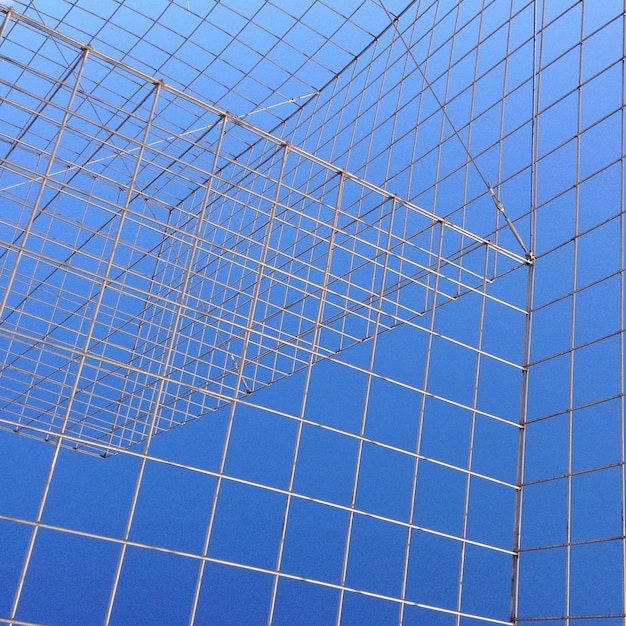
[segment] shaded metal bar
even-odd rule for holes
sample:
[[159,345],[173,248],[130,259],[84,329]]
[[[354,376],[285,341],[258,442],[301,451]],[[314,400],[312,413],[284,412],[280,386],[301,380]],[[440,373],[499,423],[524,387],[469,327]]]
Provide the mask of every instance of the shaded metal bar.
[[[523,368],[521,378],[518,439],[517,444],[516,481],[517,490],[514,497],[512,550],[513,548],[510,603],[510,618],[512,623],[517,623],[519,616],[520,571],[520,553],[522,545],[522,533],[526,431],[528,416],[529,375],[531,354],[533,299],[534,294],[535,274],[534,264],[529,264],[527,269],[526,300],[526,313],[524,321],[521,364]],[[537,126],[539,106],[539,69],[541,60],[538,45],[538,1],[533,0],[532,79],[532,123],[532,138],[530,150],[531,174],[530,205],[530,247],[533,251],[536,247],[535,237],[536,233],[535,227],[537,195],[537,171],[538,147]]]
[[[275,218],[285,165],[289,152],[289,146],[284,144],[283,151],[280,159],[279,172],[275,184],[273,200],[267,219],[261,253],[258,263],[253,291],[249,306],[249,311],[240,358],[229,414],[214,492],[212,498],[202,550],[202,555],[207,555],[211,538],[219,496],[224,478],[226,459],[230,442],[235,414],[242,385],[244,381],[244,368],[246,361],[246,352],[248,348],[257,303],[272,231]],[[205,567],[201,565],[197,577],[192,610],[189,620],[190,625],[195,623],[200,587]]]

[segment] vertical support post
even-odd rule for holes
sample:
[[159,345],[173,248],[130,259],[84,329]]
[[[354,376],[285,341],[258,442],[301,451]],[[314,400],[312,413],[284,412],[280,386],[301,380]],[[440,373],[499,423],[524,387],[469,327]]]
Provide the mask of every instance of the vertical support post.
[[278,175],[275,182],[276,188],[272,198],[266,229],[263,239],[261,252],[247,320],[233,397],[228,419],[221,456],[204,539],[201,554],[201,558],[191,611],[190,624],[194,623],[205,564],[205,558],[208,552],[212,529],[214,524],[218,498],[221,491],[226,461],[237,403],[237,399],[244,379],[243,373],[246,354],[252,331],[256,306],[258,302],[271,237],[272,229],[278,205],[278,201],[286,162],[290,147],[285,142],[283,146]]
[[[74,69],[78,68],[72,89],[49,159],[32,211],[22,236],[22,242],[18,251],[0,306],[0,317],[3,312],[16,275],[20,261],[26,248],[26,241],[32,229],[46,185],[49,176],[65,129],[71,115],[71,111],[89,54],[89,48],[85,47],[75,64]],[[62,440],[62,436],[68,418],[71,402],[68,402],[68,407],[63,421],[60,430],[49,466],[32,528],[10,611],[10,619],[14,618],[19,604],[27,570],[29,566],[42,517],[44,507],[49,491],[50,485],[58,457]],[[74,387],[78,384],[76,380]]]
[[[214,174],[227,119],[224,115],[210,175],[204,191],[193,234],[188,261],[184,269],[183,278],[177,299],[175,314],[163,359],[160,365],[159,380],[151,411],[147,421],[146,436],[144,440],[141,458],[134,487],[117,563],[106,612],[105,625],[110,622],[111,617],[127,546],[134,517],[140,489],[148,458],[148,452],[153,437],[156,431],[159,412],[177,336],[177,332],[182,316],[182,310],[199,243],[201,228],[203,223]],[[150,119],[152,121],[158,95],[157,91]],[[145,141],[141,151],[147,143],[150,124],[147,125]]]
[[[250,302],[250,309],[247,320],[242,345],[242,349],[237,372],[237,380],[235,386],[234,400],[241,393],[242,383],[244,383],[243,371],[246,363],[246,359],[254,324],[254,319],[262,285],[269,248],[273,224],[274,224],[286,161],[289,153],[289,146],[285,143],[282,149],[282,155],[276,185],[268,218],[267,230],[264,235],[258,266],[257,274]],[[245,384],[246,391],[252,391]]]
[[471,475],[476,431],[476,421],[478,406],[478,391],[479,387],[481,358],[484,329],[485,308],[488,279],[489,247],[486,243],[484,249],[484,258],[480,305],[474,371],[472,402],[472,408],[470,420],[467,465],[468,472],[465,476],[462,529],[460,536],[461,541],[457,592],[456,619],[456,626],[461,626],[461,617],[463,593],[465,565],[467,550],[467,544],[471,483],[472,479]]
[[[625,361],[626,357],[626,307],[624,303],[626,296],[626,220],[624,216],[626,189],[624,178],[626,171],[626,164],[622,158],[620,164],[620,192],[619,196],[621,200],[619,224],[620,279],[619,284],[619,316],[621,332],[619,336],[620,364],[619,380],[620,424],[620,475],[622,551],[622,614],[625,616],[621,624],[626,625],[626,422],[626,365]],[[620,154],[626,154],[626,107],[622,106],[621,119],[621,147]],[[622,38],[622,82],[621,89],[623,94],[626,87],[626,39]],[[622,29],[626,29],[626,10],[622,16]]]
[[[180,309],[184,295],[187,291],[193,265],[193,261],[195,257],[199,243],[200,230],[203,224],[218,160],[218,159],[228,117],[225,114],[222,118],[218,139],[216,144],[215,153],[207,181],[204,185],[204,189],[202,193],[195,229],[192,238],[192,243],[189,255],[189,262],[185,269],[181,288],[178,299],[178,307],[176,311],[173,328],[176,328],[180,318]],[[118,424],[118,410],[116,410],[107,441],[108,444],[104,454],[106,456],[110,446],[112,445],[113,437]],[[148,305],[147,301],[139,317],[142,321],[145,316]],[[160,244],[159,249],[161,250],[167,235],[167,228],[165,228],[163,238]],[[139,332],[135,339],[133,347],[133,353],[138,343],[139,336]],[[172,213],[170,210],[166,226],[170,228],[170,221]],[[148,432],[148,438],[152,434]],[[120,398],[124,395],[121,393]],[[169,358],[167,354],[165,358]]]
[[[85,344],[87,350],[93,331],[106,288],[117,245],[120,239],[125,220],[126,214],[136,187],[136,180],[142,165],[143,157],[148,141],[162,85],[160,82],[156,82],[154,88],[153,99],[134,167],[129,186],[126,193],[112,247],[111,254],[108,260],[103,277],[102,286],[95,304],[90,327]],[[123,542],[114,577],[113,589],[115,590],[118,580],[126,544]],[[109,622],[114,592],[113,590],[109,597],[105,619],[105,623]],[[130,518],[134,512],[135,499],[132,501]],[[139,472],[135,487],[136,491],[141,477]],[[128,523],[124,533],[128,532]],[[127,539],[126,533],[123,540]],[[81,363],[85,361],[83,356]]]
[[[416,502],[416,493],[422,437],[424,417],[426,402],[433,338],[435,331],[436,304],[439,293],[439,282],[441,275],[441,271],[443,247],[443,242],[446,226],[442,220],[432,226],[433,230],[439,228],[435,266],[432,272],[433,279],[432,298],[432,305],[430,309],[430,320],[429,324],[423,375],[422,389],[418,419],[417,435],[414,454],[413,469],[408,516],[409,523],[407,527],[400,597],[404,601],[406,597],[408,578],[411,542],[413,530],[412,521],[414,517]],[[402,603],[399,610],[398,622],[400,626],[404,621],[404,603]]]
[[361,466],[368,408],[373,377],[374,364],[376,356],[381,319],[383,312],[383,305],[385,290],[385,284],[389,261],[397,199],[396,197],[390,197],[389,226],[385,235],[384,256],[381,271],[380,288],[375,306],[376,310],[368,364],[368,371],[357,444],[356,460],[354,470],[346,534],[342,564],[341,579],[341,586],[336,615],[336,624],[340,625],[345,595],[345,585],[348,572],[348,565],[354,520],[354,512],[356,504],[360,470]]
[[4,33],[8,24],[10,20],[12,11],[10,7],[6,12],[4,18],[0,27],[0,39],[4,37]]
[[304,391],[301,402],[288,485],[287,494],[277,557],[267,624],[271,626],[274,612],[280,571],[282,562],[284,545],[294,483],[297,460],[300,446],[308,391],[310,383],[312,369],[319,346],[325,302],[335,241],[345,179],[344,175],[340,173],[336,203],[334,209],[327,251],[314,324],[309,356],[305,374]]
[[[522,366],[519,414],[519,426],[515,485],[517,489],[514,503],[512,548],[513,552],[510,601],[510,620],[512,624],[517,624],[519,597],[520,555],[521,543],[523,491],[528,393],[531,340],[534,279],[534,262],[528,262],[527,267],[525,314],[522,344]],[[537,124],[539,101],[538,78],[539,74],[538,25],[538,0],[533,0],[533,35],[532,58],[532,131],[531,152],[530,156],[531,166],[530,197],[530,251],[536,251],[535,232],[535,223],[537,191],[537,178],[536,174],[538,150],[537,137]]]

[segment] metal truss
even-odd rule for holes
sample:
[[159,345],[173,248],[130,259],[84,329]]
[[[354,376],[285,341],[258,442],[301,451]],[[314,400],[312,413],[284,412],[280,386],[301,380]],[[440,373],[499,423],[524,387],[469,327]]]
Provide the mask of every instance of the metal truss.
[[427,211],[209,104],[13,13],[5,13],[3,32],[5,50],[19,43],[14,37],[46,37],[59,56],[54,65],[42,53],[27,64],[4,56],[4,63],[19,80],[2,79],[2,167],[0,191],[6,210],[0,220],[3,243],[0,339],[2,343],[2,421],[6,427],[49,439],[60,433],[72,438],[77,448],[97,442],[100,454],[143,441],[148,432],[157,433],[200,416],[306,366],[371,337],[376,318],[378,333],[404,322],[414,322],[426,312],[467,292],[477,291],[498,262],[503,272],[527,262],[524,257]]

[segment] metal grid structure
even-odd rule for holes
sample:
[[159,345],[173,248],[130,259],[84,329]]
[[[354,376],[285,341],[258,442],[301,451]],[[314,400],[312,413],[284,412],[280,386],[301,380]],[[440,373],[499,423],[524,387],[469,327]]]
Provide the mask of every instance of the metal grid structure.
[[338,9],[323,2],[173,2],[37,0],[1,5],[0,71],[0,279],[0,426],[30,437],[0,431],[2,482],[0,493],[0,622],[17,624],[154,623],[342,624],[391,623],[436,625],[626,623],[623,382],[624,2],[477,2],[345,0]]
[[[16,430],[43,433],[47,439],[61,432],[79,445],[97,440],[105,454],[202,415],[243,394],[248,394],[321,358],[330,356],[383,330],[425,314],[433,306],[480,288],[499,255],[508,269],[526,262],[522,257],[325,162],[288,143],[281,142],[241,120],[207,106],[92,51],[62,39],[53,40],[60,60],[52,70],[13,62],[15,80],[5,81],[4,115],[15,122],[2,134],[6,162],[1,185],[6,200],[3,310],[4,345],[4,417]],[[6,46],[21,38],[34,39],[42,29],[22,19],[6,25]],[[114,108],[107,98],[113,85],[128,85],[133,97]],[[40,94],[20,87],[37,82]]]

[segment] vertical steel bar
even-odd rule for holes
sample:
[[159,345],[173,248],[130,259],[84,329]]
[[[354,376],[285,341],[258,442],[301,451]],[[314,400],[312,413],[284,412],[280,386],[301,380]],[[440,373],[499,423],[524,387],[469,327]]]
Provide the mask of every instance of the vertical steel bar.
[[355,512],[360,470],[361,466],[367,415],[372,383],[374,365],[384,303],[385,286],[390,254],[390,248],[393,231],[396,206],[397,201],[395,197],[391,197],[388,201],[390,205],[389,214],[389,225],[385,235],[386,239],[384,247],[385,251],[381,272],[380,289],[378,295],[367,372],[366,386],[362,409],[357,447],[356,460],[353,475],[352,488],[343,556],[340,582],[341,586],[336,615],[336,626],[340,626],[345,594],[345,589]]
[[[520,552],[522,545],[522,527],[526,433],[530,357],[531,353],[533,299],[534,285],[534,263],[528,263],[527,270],[524,325],[522,341],[522,371],[520,395],[519,423],[520,427],[518,435],[516,467],[516,485],[517,489],[514,502],[512,547],[513,551],[510,604],[510,621],[516,625],[519,614]],[[536,217],[538,141],[537,133],[539,102],[539,74],[541,63],[540,55],[541,51],[538,45],[538,0],[533,0],[532,66],[531,121],[530,172],[530,238],[529,245],[531,252],[536,250],[536,234],[535,223]]]
[[301,400],[299,416],[291,465],[281,532],[273,582],[267,624],[271,625],[273,618],[282,560],[288,520],[291,504],[291,493],[293,492],[296,469],[302,434],[303,424],[312,370],[317,352],[317,348],[320,344],[323,317],[331,265],[336,236],[338,231],[337,226],[341,208],[344,181],[344,177],[340,174],[335,206],[331,224],[327,250],[316,311],[311,349],[305,373],[304,392]]
[[[620,216],[619,220],[620,236],[619,240],[620,268],[619,298],[620,348],[620,370],[619,374],[620,396],[620,485],[621,507],[621,545],[622,605],[622,626],[626,626],[626,421],[626,312],[625,302],[626,294],[626,234],[625,203],[626,191],[625,180],[626,163],[623,157],[619,165],[620,177],[619,187],[620,193]],[[622,101],[622,108],[620,118],[621,139],[620,144],[620,155],[626,154],[626,107]],[[622,37],[621,81],[621,93],[626,94],[626,37]],[[626,10],[622,16],[622,32],[626,34]]]
[[[106,289],[114,259],[116,248],[120,240],[128,209],[135,190],[137,178],[142,166],[143,158],[148,142],[162,85],[159,81],[154,84],[153,97],[135,163],[119,219],[110,256],[104,272],[102,287],[98,295],[92,318],[91,328],[88,334],[87,347],[88,347],[95,324]],[[105,617],[105,624],[109,622],[114,599],[124,555],[130,522],[127,522],[123,537],[123,541],[115,572],[111,591],[109,595]],[[141,480],[142,473],[140,468],[136,478],[133,498],[130,506],[129,519],[131,521],[136,503],[136,496]],[[149,441],[148,437],[144,451],[145,453]],[[142,458],[142,468],[144,462]]]
[[473,378],[472,409],[471,413],[467,457],[467,466],[468,472],[465,476],[462,529],[460,534],[461,544],[458,575],[456,626],[461,626],[461,618],[466,552],[466,542],[468,529],[471,483],[472,479],[471,474],[474,452],[478,398],[481,358],[481,354],[484,332],[485,308],[488,279],[489,247],[485,244],[484,252],[483,279],[482,283],[476,344],[477,351],[475,355],[475,360]]
[[12,12],[10,6],[9,8],[5,13],[5,15],[2,21],[2,25],[0,27],[0,38],[3,38],[6,28],[10,20]]
[[[417,434],[415,446],[415,454],[411,486],[407,533],[405,545],[400,598],[405,601],[407,590],[412,533],[417,531],[412,528],[416,504],[416,492],[420,461],[424,417],[426,405],[426,395],[429,379],[433,339],[435,331],[436,306],[439,295],[439,283],[441,271],[445,225],[442,221],[432,228],[438,230],[436,264],[433,274],[432,303],[430,310],[430,318],[426,346],[424,365],[422,390],[419,410]],[[398,626],[403,626],[405,605],[400,605],[398,620]]]
[[[571,298],[569,344],[568,404],[567,409],[567,467],[566,471],[567,491],[566,505],[567,509],[566,528],[566,561],[565,568],[566,572],[565,591],[565,626],[569,626],[572,600],[571,594],[572,568],[572,517],[573,513],[572,504],[573,480],[573,426],[575,395],[574,384],[575,386],[576,347],[578,266],[579,260],[579,233],[580,187],[578,183],[580,176],[581,146],[581,134],[582,120],[581,116],[582,90],[578,88],[576,99],[576,151],[575,174],[576,185],[574,191],[574,239],[572,243],[572,273],[570,287]],[[578,50],[578,85],[582,84],[583,76],[583,18],[584,6],[581,2],[580,26]],[[544,14],[546,4],[544,0]]]
[[[229,447],[237,404],[237,400],[244,382],[244,376],[243,372],[246,361],[246,354],[253,327],[255,313],[265,269],[266,261],[275,217],[278,206],[278,200],[282,184],[282,180],[289,151],[289,144],[283,144],[282,155],[280,159],[279,171],[275,183],[275,189],[266,223],[261,252],[259,259],[253,291],[250,301],[249,312],[245,329],[240,361],[237,370],[237,377],[233,394],[219,466],[201,553],[202,558],[207,556],[217,508],[217,504],[225,474],[226,459]],[[193,612],[190,616],[190,625],[195,622],[201,582],[204,569],[204,560],[200,566],[194,596]]]
[[[43,178],[28,222],[25,229],[21,246],[14,263],[5,293],[0,304],[0,316],[5,306],[13,283],[22,254],[25,249],[26,240],[32,227],[45,187],[47,179],[51,170],[66,127],[71,116],[71,111],[89,55],[89,48],[85,47],[74,65],[74,69],[78,68],[69,99],[65,109]],[[63,432],[69,417],[69,407],[70,401],[63,422],[60,426],[59,435],[56,441],[54,451],[49,465],[30,536],[11,607],[10,612],[10,618],[14,618],[19,604],[27,571],[29,566],[42,517],[57,459],[59,455]],[[77,384],[75,380],[74,390]]]

